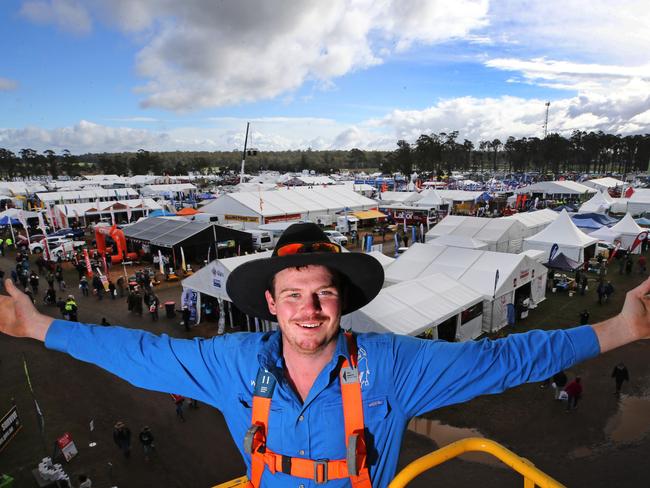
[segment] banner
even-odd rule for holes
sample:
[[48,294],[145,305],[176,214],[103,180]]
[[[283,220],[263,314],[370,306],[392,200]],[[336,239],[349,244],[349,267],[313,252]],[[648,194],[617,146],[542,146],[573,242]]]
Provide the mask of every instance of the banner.
[[73,440],[72,439],[70,434],[66,432],[61,437],[57,439],[56,443],[59,448],[64,456],[65,460],[68,462],[74,457],[78,454],[78,452]]
[[100,268],[96,268],[102,284],[105,291],[109,293],[109,282],[108,277],[104,274],[102,274]]
[[0,452],[2,452],[17,433],[22,428],[22,424],[18,415],[17,408],[14,404],[0,421]]
[[188,306],[190,313],[190,322],[196,324],[200,323],[200,293],[194,290],[193,290],[184,287],[183,292],[181,299],[181,307]]
[[648,235],[648,231],[643,231],[638,234],[630,248],[629,252],[632,253],[641,243],[647,239]]
[[550,262],[555,256],[557,253],[559,249],[559,245],[556,243],[554,243],[551,248],[548,261]]
[[158,249],[159,267],[160,272],[164,277],[165,273],[164,262],[163,256],[160,249],[159,251]]
[[619,240],[615,240],[613,244],[614,244],[615,247],[614,248],[610,254],[609,258],[607,262],[609,265],[614,258],[621,246],[621,241]]
[[88,277],[92,276],[93,273],[91,264],[88,251],[87,249],[83,249],[83,252],[86,266],[87,274]]
[[132,215],[132,210],[130,204],[131,203],[127,203],[126,209],[127,217],[127,222],[129,222],[130,223]]

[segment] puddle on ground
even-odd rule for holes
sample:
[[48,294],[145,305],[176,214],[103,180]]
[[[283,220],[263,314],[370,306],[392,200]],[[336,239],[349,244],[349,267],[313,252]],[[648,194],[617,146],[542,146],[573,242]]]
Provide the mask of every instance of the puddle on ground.
[[650,398],[646,397],[621,396],[618,412],[609,419],[605,427],[605,433],[610,441],[621,444],[638,442],[644,438],[650,431]]
[[[408,423],[408,429],[418,434],[424,435],[434,441],[438,447],[442,447],[459,440],[471,437],[485,438],[477,429],[463,428],[459,428],[443,424],[439,421],[415,417]],[[492,466],[505,467],[503,463],[496,458],[489,454],[481,452],[469,452],[459,456],[460,459],[467,461],[476,462]]]

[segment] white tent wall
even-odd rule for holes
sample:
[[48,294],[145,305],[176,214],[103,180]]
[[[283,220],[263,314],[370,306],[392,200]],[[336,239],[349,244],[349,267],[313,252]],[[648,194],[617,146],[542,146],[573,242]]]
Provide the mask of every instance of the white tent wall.
[[547,273],[541,273],[531,281],[531,293],[530,298],[532,302],[536,305],[540,303],[546,299],[546,287],[548,278]]
[[499,330],[507,325],[507,314],[508,304],[512,304],[514,301],[514,292],[510,292],[497,297],[493,300],[485,300],[484,303],[482,324],[483,326],[483,332],[494,332]]
[[[611,231],[620,233],[621,248],[626,250],[630,248],[640,233],[646,231],[636,223],[632,217],[631,213],[627,213],[624,218],[610,228]],[[640,254],[641,250],[641,246],[639,245],[634,249],[633,254]]]
[[223,195],[210,203],[202,207],[202,212],[211,215],[216,215],[219,219],[219,223],[228,223],[243,222],[244,228],[251,229],[255,229],[261,222],[262,217],[260,212],[256,212],[243,204],[227,195]]
[[[578,246],[558,245],[559,247],[557,254],[562,253],[567,257],[580,263],[584,262],[584,249]],[[553,243],[548,242],[526,241],[524,243],[524,250],[537,250],[545,252],[548,260]]]
[[461,323],[460,318],[458,323],[457,330],[458,330],[457,335],[459,341],[463,341],[472,340],[477,338],[483,334],[482,326],[483,322],[483,313],[464,324]]
[[523,224],[515,220],[497,219],[478,217],[450,215],[446,217],[439,223],[427,232],[425,239],[430,242],[439,237],[446,235],[460,236],[475,239],[486,243],[489,251],[517,253],[521,251],[526,230]]

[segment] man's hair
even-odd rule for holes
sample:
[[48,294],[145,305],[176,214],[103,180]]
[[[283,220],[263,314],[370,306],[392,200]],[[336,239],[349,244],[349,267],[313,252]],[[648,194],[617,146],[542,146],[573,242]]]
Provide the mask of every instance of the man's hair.
[[[341,297],[345,299],[347,291],[347,278],[341,273],[338,270],[325,266],[332,276],[332,281],[334,286],[338,291]],[[267,286],[268,291],[270,292],[272,297],[275,298],[275,278],[276,274],[271,279]],[[294,267],[294,269],[301,270],[305,268],[310,265],[306,265],[304,266],[300,266]]]

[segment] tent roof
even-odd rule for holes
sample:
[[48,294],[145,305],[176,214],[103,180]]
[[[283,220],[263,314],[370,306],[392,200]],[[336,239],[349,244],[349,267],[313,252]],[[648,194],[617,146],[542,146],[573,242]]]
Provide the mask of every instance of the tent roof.
[[605,198],[602,192],[598,191],[593,197],[579,207],[578,213],[586,213],[590,212],[605,213],[611,206],[611,201]]
[[598,222],[597,220],[589,218],[585,219],[572,219],[572,220],[577,227],[581,229],[599,229],[605,225]]
[[360,332],[372,331],[381,332],[390,331],[398,334],[417,335],[429,328],[433,327],[458,314],[469,307],[482,301],[481,295],[453,279],[443,274],[433,274],[382,289],[377,297],[366,306],[342,318],[342,326]]
[[272,251],[266,251],[261,253],[238,256],[216,260],[212,261],[181,282],[183,288],[188,288],[211,296],[225,299],[231,301],[227,294],[225,284],[229,274],[237,267],[246,262],[258,259],[267,258],[272,255]]
[[183,216],[191,216],[201,212],[193,208],[189,207],[185,207],[180,210],[176,212],[176,215]]
[[104,212],[110,212],[111,207],[117,212],[124,212],[127,206],[133,209],[140,209],[144,208],[150,210],[158,210],[162,208],[159,204],[152,199],[148,198],[143,199],[134,199],[111,201],[90,202],[78,203],[59,204],[55,205],[55,209],[59,212],[63,213],[66,217],[71,217],[82,216],[87,213],[94,214]]
[[569,194],[578,195],[588,193],[595,193],[597,190],[577,182],[564,180],[565,181],[545,181],[539,182],[516,189],[514,193],[520,194],[525,193],[565,194]]
[[383,202],[408,203],[415,202],[421,198],[420,194],[416,192],[387,191],[381,193],[380,200]]
[[558,218],[558,214],[552,210],[548,209],[536,210],[538,211],[518,213],[503,218],[505,219],[513,219],[518,221],[528,228],[549,224]]
[[104,189],[100,188],[95,188],[89,189],[75,191],[47,192],[40,192],[35,195],[43,202],[51,202],[70,201],[86,199],[91,200],[102,198],[114,198],[138,196],[138,192],[131,188]]
[[585,185],[594,187],[596,186],[609,188],[613,188],[625,185],[625,182],[611,177],[602,177],[604,178],[599,178],[588,180],[582,183],[586,184]]
[[545,265],[548,267],[554,269],[558,269],[568,271],[572,271],[581,267],[581,264],[574,260],[569,258],[561,252]]
[[421,197],[414,205],[425,207],[426,206],[431,206],[433,207],[442,205],[444,203],[441,197],[435,189],[428,189],[424,190],[420,193]]
[[650,189],[635,188],[633,193],[627,202],[634,203],[650,203]]
[[473,249],[480,249],[485,250],[489,247],[486,242],[469,237],[451,234],[446,234],[438,237],[429,242],[432,244],[442,246],[459,247]]
[[368,254],[376,258],[384,268],[385,268],[390,265],[395,261],[395,258],[392,258],[386,255],[379,251],[372,251]]
[[162,247],[172,247],[182,242],[204,230],[212,226],[211,222],[200,222],[192,221],[174,220],[156,217],[150,217],[128,226],[123,229],[126,238],[147,241],[154,245]]
[[612,230],[621,234],[632,234],[636,235],[645,230],[639,226],[633,218],[631,214],[627,213],[618,223],[611,227]]
[[446,190],[438,189],[440,190],[435,190],[440,198],[444,201],[474,201],[484,193],[483,191],[476,191],[454,190]]
[[600,241],[604,241],[612,244],[615,240],[620,238],[621,234],[620,232],[617,232],[605,226],[604,226],[594,231],[589,233],[590,236],[596,238]]
[[551,244],[555,244],[576,247],[584,247],[596,243],[597,239],[590,237],[586,234],[578,229],[571,219],[567,212],[564,210],[559,214],[557,219],[540,232],[530,237],[525,239],[525,241],[538,242],[545,242]]
[[501,241],[507,239],[512,230],[516,235],[513,237],[522,237],[524,230],[523,225],[516,220],[499,218],[495,219],[491,218],[451,215],[446,217],[426,233],[429,238],[438,236],[449,235],[461,236],[474,239],[488,243]]
[[390,266],[386,270],[386,281],[394,283],[411,280],[437,273],[443,273],[448,276],[459,281],[487,298],[491,298],[495,292],[495,271],[499,270],[499,280],[497,284],[495,296],[499,296],[514,289],[513,278],[521,279],[521,272],[530,271],[534,269],[539,273],[543,272],[543,266],[524,254],[512,254],[454,247],[444,247],[431,244],[415,243]]

